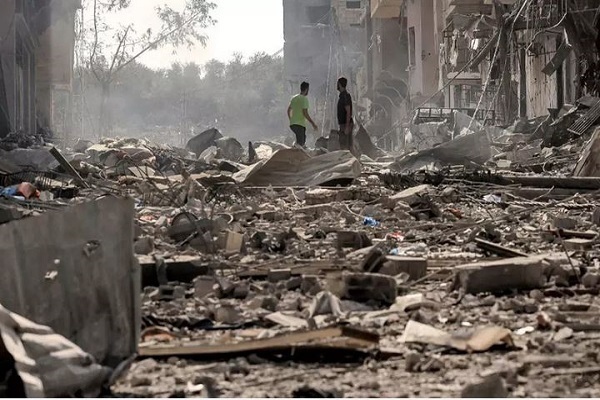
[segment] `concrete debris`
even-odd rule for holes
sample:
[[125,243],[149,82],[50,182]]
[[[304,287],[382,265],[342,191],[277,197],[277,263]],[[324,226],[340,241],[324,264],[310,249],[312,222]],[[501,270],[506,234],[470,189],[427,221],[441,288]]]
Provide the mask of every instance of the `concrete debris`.
[[3,350],[0,354],[0,360],[4,370],[7,366],[14,368],[19,375],[21,388],[9,388],[16,393],[22,393],[27,397],[35,398],[56,397],[70,397],[81,393],[87,397],[97,397],[100,393],[103,385],[107,383],[112,372],[111,368],[105,367],[98,363],[94,357],[64,337],[56,333],[49,327],[37,324],[17,314],[10,312],[0,304],[0,342]]
[[391,277],[379,274],[363,273],[345,273],[328,278],[327,286],[331,292],[341,298],[363,302],[371,301],[384,303],[390,305],[394,303],[397,295],[397,288],[396,281]]
[[399,340],[403,343],[420,343],[452,348],[466,352],[484,352],[490,350],[493,346],[504,345],[510,347],[514,346],[510,330],[495,326],[490,326],[451,334],[422,323],[411,320],[407,324],[402,336]]
[[216,141],[224,136],[215,128],[211,128],[195,136],[194,138],[190,139],[186,145],[186,150],[187,150],[199,156],[207,149],[212,146],[216,146]]
[[[244,150],[238,141],[211,128],[190,140],[185,150],[140,139],[104,139],[96,144],[80,140],[73,149],[61,149],[58,163],[46,147],[13,151],[0,164],[0,249],[4,271],[0,302],[11,311],[44,325],[77,347],[70,375],[32,389],[39,395],[97,394],[98,382],[120,396],[333,396],[482,396],[593,395],[594,384],[576,386],[569,377],[598,374],[595,336],[599,331],[595,298],[600,287],[598,181],[594,174],[595,134],[567,131],[590,108],[581,104],[558,111],[557,117],[520,121],[507,128],[480,123],[453,109],[446,122],[407,123],[405,141],[417,152],[403,155],[380,149],[386,142],[374,124],[357,132],[353,151],[335,151],[337,132],[318,140],[319,150],[291,148],[275,142],[253,142]],[[11,393],[22,371],[17,364],[10,372],[0,368],[0,393]],[[13,328],[26,349],[30,337]],[[572,176],[579,159],[585,156],[578,176]]]
[[471,264],[462,265],[455,268],[454,288],[463,290],[467,293],[498,292],[517,289],[525,290],[543,287],[545,281],[545,277],[544,273],[549,264],[542,256],[533,256],[531,257],[517,257],[503,260],[482,262]]

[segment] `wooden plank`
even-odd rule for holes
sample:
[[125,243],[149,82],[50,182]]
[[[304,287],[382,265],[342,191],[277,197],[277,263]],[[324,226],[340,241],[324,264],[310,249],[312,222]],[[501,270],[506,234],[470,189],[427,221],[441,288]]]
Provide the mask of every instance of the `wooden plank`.
[[139,348],[139,355],[145,357],[160,357],[206,355],[228,355],[252,352],[285,350],[304,346],[313,347],[344,348],[359,350],[368,350],[379,343],[379,336],[373,333],[349,327],[331,327],[317,330],[297,332],[264,339],[245,341],[237,343],[217,344],[209,344],[189,342],[185,344],[181,343],[170,345],[154,345],[148,346],[141,344]]
[[76,181],[84,187],[88,187],[87,183],[83,179],[75,169],[64,157],[56,147],[52,147],[49,151],[52,155],[59,163],[64,170],[70,175],[74,177]]
[[476,237],[475,241],[478,247],[482,249],[493,253],[501,257],[511,258],[514,257],[528,257],[528,254],[499,245]]

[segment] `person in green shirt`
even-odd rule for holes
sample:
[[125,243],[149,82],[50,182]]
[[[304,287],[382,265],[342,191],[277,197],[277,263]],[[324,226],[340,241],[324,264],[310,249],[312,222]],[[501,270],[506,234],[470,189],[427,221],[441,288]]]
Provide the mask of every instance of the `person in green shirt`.
[[318,128],[311,118],[308,112],[309,106],[309,101],[307,97],[309,90],[309,83],[303,81],[300,87],[300,94],[295,95],[291,100],[287,112],[290,123],[290,128],[294,133],[296,137],[296,144],[302,147],[305,147],[306,139],[306,122],[309,121],[316,132]]

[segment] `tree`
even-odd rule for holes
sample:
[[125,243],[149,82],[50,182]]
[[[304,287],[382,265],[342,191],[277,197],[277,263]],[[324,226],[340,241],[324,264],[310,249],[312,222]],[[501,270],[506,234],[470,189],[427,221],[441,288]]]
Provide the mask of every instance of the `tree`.
[[160,47],[169,45],[176,49],[184,46],[191,47],[197,44],[205,46],[207,38],[202,31],[216,22],[209,15],[216,5],[208,0],[186,0],[183,10],[175,10],[166,4],[155,9],[157,16],[161,22],[161,29],[155,33],[149,26],[144,32],[136,30],[135,26],[131,23],[120,26],[109,26],[104,19],[108,14],[121,12],[130,6],[132,0],[84,0],[84,10],[89,10],[92,14],[92,27],[88,30],[80,33],[84,58],[83,63],[101,88],[101,99],[99,107],[98,128],[100,134],[111,131],[113,123],[109,105],[111,97],[111,90],[117,78],[126,68],[134,63],[144,54]]

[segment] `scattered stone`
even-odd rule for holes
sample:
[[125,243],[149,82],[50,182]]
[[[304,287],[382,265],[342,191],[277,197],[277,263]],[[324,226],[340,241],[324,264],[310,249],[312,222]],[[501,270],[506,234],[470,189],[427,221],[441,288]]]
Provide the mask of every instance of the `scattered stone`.
[[214,318],[216,322],[225,324],[229,325],[233,325],[239,322],[241,318],[241,315],[235,307],[228,305],[221,305],[216,308],[214,315]]
[[558,342],[572,337],[574,332],[571,328],[567,327],[563,327],[553,335],[553,341]]
[[582,277],[581,281],[583,285],[587,288],[593,288],[597,287],[600,283],[600,274],[596,273],[588,272]]
[[194,294],[196,298],[203,298],[209,294],[214,293],[215,289],[215,283],[217,283],[215,278],[211,276],[200,276],[195,278],[193,282],[195,291]]

